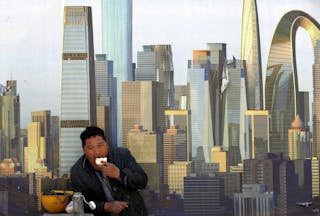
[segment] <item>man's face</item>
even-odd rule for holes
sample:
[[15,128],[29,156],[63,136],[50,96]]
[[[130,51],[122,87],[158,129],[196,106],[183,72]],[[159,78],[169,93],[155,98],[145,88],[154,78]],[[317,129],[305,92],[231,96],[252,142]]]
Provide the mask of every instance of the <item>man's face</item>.
[[100,136],[93,136],[95,137],[91,137],[85,140],[85,144],[83,148],[83,151],[86,157],[96,170],[100,168],[95,164],[95,159],[101,157],[106,157],[108,153],[109,148],[107,142]]

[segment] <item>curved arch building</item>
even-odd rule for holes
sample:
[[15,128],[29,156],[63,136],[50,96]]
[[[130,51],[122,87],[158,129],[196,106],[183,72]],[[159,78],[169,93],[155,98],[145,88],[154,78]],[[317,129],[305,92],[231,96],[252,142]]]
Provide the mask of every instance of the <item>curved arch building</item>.
[[314,97],[314,107],[313,111],[314,121],[314,127],[313,131],[315,131],[313,140],[316,145],[320,144],[320,137],[316,139],[320,125],[320,63],[319,51],[320,47],[320,26],[318,22],[309,15],[301,11],[295,10],[287,13],[282,17],[274,33],[269,53],[266,72],[265,93],[265,108],[270,111],[271,116],[270,129],[270,136],[271,152],[283,152],[288,156],[288,130],[292,121],[295,119],[295,115],[299,113],[298,106],[299,102],[298,93],[298,85],[295,50],[295,41],[297,29],[300,27],[304,28],[309,34],[313,46],[314,56],[313,75]]

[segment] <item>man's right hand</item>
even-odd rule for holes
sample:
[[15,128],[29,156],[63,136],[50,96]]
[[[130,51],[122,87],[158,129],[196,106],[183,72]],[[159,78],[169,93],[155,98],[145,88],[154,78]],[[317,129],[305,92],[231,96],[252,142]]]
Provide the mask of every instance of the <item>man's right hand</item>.
[[104,204],[104,208],[105,212],[109,212],[118,214],[119,213],[124,210],[124,209],[128,207],[128,202],[122,201],[113,201],[111,202],[105,202]]

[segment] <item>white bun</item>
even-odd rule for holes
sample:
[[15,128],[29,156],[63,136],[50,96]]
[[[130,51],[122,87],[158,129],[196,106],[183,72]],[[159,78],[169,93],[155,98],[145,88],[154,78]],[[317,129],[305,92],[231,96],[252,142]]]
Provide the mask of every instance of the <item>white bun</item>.
[[99,157],[101,158],[97,158],[96,157],[95,162],[97,165],[102,165],[103,163],[101,162],[107,162],[107,157]]

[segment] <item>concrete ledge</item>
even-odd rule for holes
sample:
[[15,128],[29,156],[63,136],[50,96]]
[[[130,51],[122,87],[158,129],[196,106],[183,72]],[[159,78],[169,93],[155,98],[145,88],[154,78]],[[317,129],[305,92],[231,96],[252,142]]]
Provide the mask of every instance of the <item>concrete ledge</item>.
[[[75,214],[71,213],[70,214],[66,213],[44,213],[43,216],[55,216],[53,215],[62,216],[72,216]],[[94,214],[89,213],[85,213],[84,216],[94,216]]]

